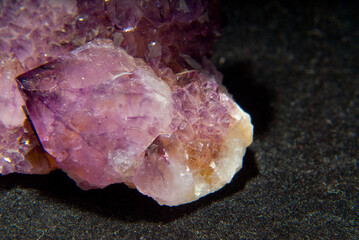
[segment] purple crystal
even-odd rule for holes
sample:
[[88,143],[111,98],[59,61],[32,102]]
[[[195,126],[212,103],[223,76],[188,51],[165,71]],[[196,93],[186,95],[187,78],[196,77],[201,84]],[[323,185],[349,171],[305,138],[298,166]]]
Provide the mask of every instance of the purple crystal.
[[[85,189],[103,187],[112,183],[128,181],[128,175],[133,175],[136,159],[140,157],[144,150],[159,134],[172,132],[175,126],[171,125],[174,113],[173,105],[170,98],[171,91],[168,85],[156,76],[152,70],[147,67],[143,61],[131,57],[122,49],[114,50],[112,43],[104,41],[96,41],[22,75],[18,78],[21,84],[21,89],[25,94],[30,115],[39,136],[46,151],[56,158],[57,166],[65,171]],[[119,175],[115,171],[123,171],[123,176]],[[117,166],[116,160],[124,162]]]

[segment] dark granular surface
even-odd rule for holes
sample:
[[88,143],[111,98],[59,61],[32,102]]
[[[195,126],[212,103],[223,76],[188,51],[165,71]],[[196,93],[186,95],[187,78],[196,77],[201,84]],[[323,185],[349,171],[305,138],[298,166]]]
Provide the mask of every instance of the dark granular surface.
[[354,239],[359,237],[359,188],[359,29],[358,6],[340,1],[329,3],[295,1],[290,3],[283,1],[265,1],[256,3],[245,1],[223,1],[223,36],[217,44],[213,58],[224,75],[224,83],[242,107],[252,115],[255,131],[254,141],[244,160],[244,167],[225,188],[196,202],[178,207],[161,207],[152,200],[122,185],[114,185],[102,190],[81,191],[61,170],[42,176],[33,176],[14,174],[0,177],[0,236],[5,238],[30,239],[111,239],[115,238],[134,239],[195,239],[237,239],[241,238],[260,239],[276,238],[285,239]]

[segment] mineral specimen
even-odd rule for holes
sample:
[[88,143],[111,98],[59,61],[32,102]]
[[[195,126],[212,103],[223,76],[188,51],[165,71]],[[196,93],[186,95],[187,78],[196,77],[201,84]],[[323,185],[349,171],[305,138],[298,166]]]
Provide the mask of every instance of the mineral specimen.
[[[50,24],[52,28],[39,38],[29,39],[35,28],[28,27],[26,35],[7,22],[7,28],[18,34],[12,40],[25,39],[28,44],[19,43],[20,55],[16,53],[15,48],[6,48],[7,60],[1,63],[0,84],[4,86],[1,100],[0,133],[0,173],[5,174],[13,172],[30,173],[46,173],[56,168],[62,169],[83,189],[102,188],[114,183],[124,183],[155,199],[158,203],[172,206],[190,202],[218,189],[229,182],[242,165],[242,159],[246,149],[252,141],[253,127],[250,122],[250,118],[227,94],[221,83],[221,76],[206,57],[218,32],[215,10],[218,2],[175,0],[148,1],[112,0],[100,1],[78,0],[76,7],[73,1],[67,0],[64,6],[50,2],[50,6],[39,0],[24,0],[22,4],[36,4],[32,9],[41,9],[39,16],[50,16],[44,19],[57,19],[61,14],[65,22],[56,20]],[[14,85],[14,76],[21,73],[17,78],[18,87],[27,106],[29,118],[22,127],[25,116],[21,111],[22,100]],[[40,18],[29,11],[24,16],[35,19]],[[51,14],[49,8],[54,5],[58,7]],[[6,2],[7,6],[17,3]]]
[[56,166],[62,169],[84,189],[101,188],[113,183],[125,182],[157,200],[161,204],[176,205],[192,201],[217,189],[230,181],[235,172],[240,168],[245,149],[251,143],[252,129],[249,116],[240,109],[226,94],[219,92],[218,85],[213,77],[193,71],[186,72],[174,75],[174,79],[161,80],[142,60],[131,57],[121,48],[114,48],[111,42],[97,40],[18,77],[19,85],[31,117],[45,150],[56,158]]

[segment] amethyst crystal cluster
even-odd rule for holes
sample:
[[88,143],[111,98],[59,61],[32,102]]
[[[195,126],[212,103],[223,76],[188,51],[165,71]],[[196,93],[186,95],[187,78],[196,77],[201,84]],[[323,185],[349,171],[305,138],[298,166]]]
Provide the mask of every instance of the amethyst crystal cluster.
[[[218,1],[182,0],[107,0],[101,1],[79,0],[54,1],[36,0],[10,1],[1,2],[0,31],[1,64],[0,69],[0,173],[4,175],[12,172],[29,173],[46,173],[57,168],[63,169],[82,189],[102,188],[114,183],[124,183],[155,199],[158,203],[172,206],[191,202],[224,186],[242,166],[242,159],[246,149],[252,141],[253,129],[249,117],[231,98],[221,84],[221,76],[207,58],[218,31]],[[25,115],[21,107],[26,104]]]

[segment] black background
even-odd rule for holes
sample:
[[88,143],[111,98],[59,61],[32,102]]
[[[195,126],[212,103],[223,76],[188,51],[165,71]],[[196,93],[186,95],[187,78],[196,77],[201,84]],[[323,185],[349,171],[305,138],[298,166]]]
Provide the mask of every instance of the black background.
[[222,38],[217,42],[213,58],[224,76],[224,83],[240,105],[251,114],[255,129],[254,141],[244,159],[244,167],[225,188],[193,203],[177,207],[161,207],[151,199],[122,185],[114,185],[102,190],[81,191],[61,170],[45,176],[31,176],[15,174],[0,177],[0,236],[21,239],[110,239],[114,238],[133,239],[187,239],[191,238],[212,239],[242,238],[261,239],[273,238],[288,239],[354,239],[359,237],[359,193],[359,107],[359,7],[340,0],[327,3],[297,1],[223,1],[223,15]]

